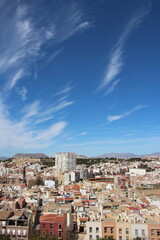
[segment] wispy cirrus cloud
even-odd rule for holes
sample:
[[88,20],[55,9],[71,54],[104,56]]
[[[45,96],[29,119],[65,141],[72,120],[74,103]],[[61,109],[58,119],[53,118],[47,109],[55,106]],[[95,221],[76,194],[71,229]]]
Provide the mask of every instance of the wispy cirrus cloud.
[[113,81],[112,83],[108,88],[105,94],[106,95],[107,95],[113,92],[116,87],[120,81],[120,79]]
[[[53,60],[62,51],[62,47],[57,50],[50,52],[48,48],[44,49],[47,51],[42,50],[43,46],[49,43],[49,46],[56,46],[57,43],[62,43],[69,38],[74,35],[85,30],[91,26],[90,22],[86,20],[86,15],[84,10],[76,3],[71,2],[57,3],[55,8],[52,8],[53,13],[48,7],[48,5],[43,5],[43,3],[23,2],[17,1],[11,2],[8,0],[3,2],[3,8],[0,9],[1,18],[0,27],[2,29],[0,39],[0,73],[6,74],[6,81],[5,90],[12,90],[19,82],[19,80],[25,78],[27,74],[32,74],[32,68],[36,63],[38,61],[44,59],[46,64]],[[38,3],[38,8],[34,5]],[[50,22],[46,20],[50,18]],[[45,58],[47,53],[47,59]]]
[[106,95],[111,94],[109,93],[113,92],[117,85],[120,81],[120,78],[118,81],[116,78],[120,73],[124,64],[123,56],[124,52],[124,46],[127,39],[133,30],[139,26],[143,21],[145,16],[149,14],[150,9],[150,5],[145,9],[139,10],[131,19],[126,26],[122,34],[117,42],[114,46],[112,51],[111,54],[104,78],[98,88],[98,90],[100,90],[106,87],[108,87],[108,90],[106,91]]
[[87,132],[82,132],[77,136],[83,136],[87,134]]
[[25,76],[25,72],[23,68],[22,69],[18,69],[15,73],[13,77],[8,81],[7,85],[7,89],[11,89],[15,87],[18,81]]
[[124,118],[139,110],[149,107],[149,105],[139,105],[135,107],[129,111],[127,111],[119,115],[109,115],[107,118],[108,121],[111,122]]
[[23,86],[21,87],[16,89],[19,96],[20,95],[22,99],[22,101],[25,101],[27,98],[27,88]]
[[[29,149],[46,147],[50,145],[51,144],[51,140],[61,134],[65,127],[66,127],[67,123],[63,121],[56,122],[51,124],[51,125],[40,131],[36,129],[33,130],[32,119],[32,118],[24,118],[17,120],[12,120],[12,119],[8,110],[8,106],[6,105],[0,100],[0,131],[1,135],[0,142],[0,147],[3,148],[14,148]],[[36,114],[35,113],[34,110],[32,105],[32,115]]]
[[[72,87],[69,85],[60,91],[55,101],[46,100],[37,98],[30,100],[29,95],[29,89],[25,85],[25,81],[38,81],[38,63],[45,65],[53,61],[58,54],[63,50],[62,44],[71,37],[89,28],[91,24],[87,19],[87,15],[85,11],[77,2],[69,1],[60,1],[54,2],[54,7],[51,8],[46,4],[42,2],[30,1],[16,1],[2,0],[0,3],[0,26],[1,30],[0,41],[0,75],[3,75],[1,83],[2,94],[0,96],[0,132],[1,134],[0,147],[27,148],[44,147],[49,145],[51,140],[62,133],[67,125],[66,121],[60,120],[55,121],[56,114],[73,104],[73,101],[67,99]],[[12,91],[20,96],[23,101],[28,100],[17,106],[16,114],[13,114],[14,111],[10,111],[7,97],[12,97]],[[16,109],[16,103],[12,98],[13,105]],[[51,0],[51,5],[53,4]]]
[[50,105],[46,107],[46,104],[42,103],[42,101],[38,100],[36,100],[31,103],[32,104],[25,105],[21,112],[24,114],[23,117],[23,119],[27,119],[32,118],[33,121],[34,119],[35,124],[38,124],[49,120],[55,117],[55,114],[60,111],[64,109],[73,104],[73,101],[64,100],[59,102],[58,105],[56,102],[54,105]]
[[66,87],[65,87],[55,94],[55,96],[62,95],[66,95],[67,94],[72,90],[73,86],[68,86]]
[[24,113],[24,119],[31,118],[29,117],[37,116],[39,113],[41,106],[40,108],[41,101],[36,100],[30,104],[26,105],[25,106],[22,110],[22,113]]

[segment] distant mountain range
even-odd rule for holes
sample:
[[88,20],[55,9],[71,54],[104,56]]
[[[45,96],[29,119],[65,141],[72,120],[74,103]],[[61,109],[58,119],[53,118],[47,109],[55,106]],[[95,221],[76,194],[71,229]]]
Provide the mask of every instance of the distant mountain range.
[[108,153],[95,157],[98,158],[124,158],[125,159],[137,157],[138,156],[132,153]]
[[19,153],[15,154],[12,158],[22,158],[20,157],[25,158],[25,157],[28,158],[33,158],[37,159],[42,158],[48,158],[48,156],[42,153]]
[[96,158],[117,158],[122,159],[137,158],[141,158],[156,157],[160,157],[160,152],[155,152],[157,153],[145,154],[141,155],[137,155],[132,153],[108,153],[95,157]]
[[8,159],[10,157],[2,156],[0,157],[0,161],[2,161]]
[[[154,153],[148,154],[138,155],[131,153],[107,153],[99,156],[93,157],[91,158],[115,158],[124,159],[137,158],[141,158],[156,157],[160,157],[160,152],[156,152]],[[18,153],[11,157],[14,158],[32,158],[38,158],[36,159],[43,158],[47,158],[49,157],[45,154],[41,153]],[[84,155],[76,155],[76,158],[79,159],[87,159],[88,157]],[[10,157],[2,156],[0,157],[0,161],[2,161],[7,159]]]
[[84,155],[76,155],[76,158],[79,159],[87,159],[88,157]]

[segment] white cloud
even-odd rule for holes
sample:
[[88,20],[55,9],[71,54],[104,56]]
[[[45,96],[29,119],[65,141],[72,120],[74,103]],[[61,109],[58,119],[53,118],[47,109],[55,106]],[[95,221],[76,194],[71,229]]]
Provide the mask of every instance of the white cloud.
[[43,141],[49,140],[54,137],[59,135],[66,126],[67,125],[66,122],[59,122],[49,127],[49,129],[43,131],[36,136],[36,140],[42,140],[43,138]]
[[40,104],[41,102],[37,100],[35,101],[34,102],[30,104],[25,106],[22,110],[22,111],[24,114],[25,112],[24,119],[29,118],[35,116],[37,116],[39,114],[40,108]]
[[115,121],[119,119],[123,118],[123,115],[117,115],[113,116],[108,116],[107,119],[109,122]]
[[[35,69],[35,76],[34,80],[37,79],[38,62],[42,60],[47,64],[51,61],[62,51],[62,47],[57,50],[55,45],[63,42],[72,36],[90,27],[90,23],[86,20],[85,13],[78,4],[64,1],[64,4],[57,2],[55,7],[51,10],[45,3],[45,5],[41,2],[31,2],[12,1],[6,0],[4,6],[0,10],[1,21],[0,22],[1,33],[0,38],[0,74],[4,73],[2,78],[6,80],[3,87],[3,93],[0,97],[5,96],[5,102],[7,102],[7,96],[12,96],[5,93],[14,89],[20,95],[23,101],[30,98],[27,98],[27,89],[22,81],[26,76],[29,77]],[[49,145],[52,139],[60,134],[67,125],[66,121],[58,121],[54,123],[48,120],[54,119],[57,112],[61,111],[74,103],[62,95],[68,94],[72,88],[71,86],[67,86],[66,88],[62,89],[57,96],[61,98],[54,103],[41,99],[30,102],[19,109],[16,115],[21,116],[21,119],[16,119],[14,114],[12,115],[9,111],[8,106],[4,104],[4,99],[0,99],[0,132],[1,134],[0,147],[27,148],[45,147]],[[16,104],[13,98],[13,106],[17,108]],[[51,52],[53,45],[55,50]],[[38,4],[38,11],[35,5]],[[39,126],[39,132],[37,129]],[[40,125],[45,122],[45,124]]]
[[60,49],[59,49],[54,52],[49,56],[47,56],[45,61],[44,64],[45,65],[49,64],[51,62],[62,52],[62,48]]
[[24,77],[25,73],[24,69],[21,69],[17,70],[17,71],[14,75],[11,80],[10,79],[7,85],[9,86],[6,86],[10,89],[12,89],[14,86],[15,88],[15,86],[18,81],[19,80]]
[[54,117],[56,113],[73,104],[73,101],[69,101],[65,100],[61,101],[57,104],[45,106],[47,104],[43,103],[42,105],[42,101],[38,100],[36,100],[31,103],[31,104],[26,105],[22,110],[21,112],[24,114],[23,118],[24,120],[30,118],[33,120],[34,120],[34,124],[38,124],[49,120],[53,118]]
[[[130,34],[143,20],[145,16],[149,13],[150,9],[150,7],[145,10],[141,11],[140,11],[134,15],[132,19],[129,22],[123,32],[118,41],[113,48],[109,62],[109,63],[106,70],[105,76],[98,89],[99,90],[107,86],[112,83],[116,86],[119,81],[120,80],[116,80],[116,82],[114,82],[113,83],[114,79],[118,76],[121,71],[124,64],[123,58],[124,46],[125,43],[127,38]],[[108,94],[112,92],[113,91],[115,87],[112,86],[115,86],[113,85],[109,88],[108,93]]]
[[133,133],[130,133],[123,135],[127,137],[137,135]]
[[[63,3],[57,4],[51,13],[47,5],[46,5],[44,10],[44,5],[38,2],[38,12],[34,3],[30,2],[13,1],[10,5],[10,1],[8,0],[4,6],[5,7],[0,9],[0,12],[2,20],[0,24],[0,28],[2,29],[0,39],[1,44],[0,47],[0,73],[5,73],[7,82],[5,90],[7,90],[7,86],[11,90],[19,82],[17,81],[26,76],[25,73],[32,74],[31,71],[32,67],[37,63],[37,59],[46,58],[46,54],[48,55],[47,57],[46,64],[55,58],[61,51],[61,49],[57,50],[55,48],[55,52],[50,53],[47,48],[46,52],[42,51],[43,45],[49,43],[51,44],[46,46],[52,46],[64,41],[79,32],[90,27],[90,23],[85,19],[85,12],[80,8],[78,4],[67,3]],[[46,14],[50,20],[51,21],[46,21]],[[11,13],[9,17],[8,15],[9,11]]]
[[149,105],[139,105],[135,107],[129,111],[127,111],[119,115],[109,115],[107,118],[108,121],[110,122],[118,120],[126,117],[130,115],[136,111],[149,107]]
[[87,132],[83,132],[78,135],[79,136],[83,136],[87,134]]
[[73,104],[73,101],[69,101],[65,100],[67,101],[62,101],[58,104],[52,107],[53,106],[49,106],[51,107],[41,113],[40,115],[42,116],[55,113]]
[[73,87],[72,86],[68,86],[64,88],[55,94],[55,96],[60,95],[67,94],[71,91]]
[[23,86],[24,87],[18,88],[17,87],[17,91],[20,96],[21,96],[23,102],[24,101],[27,99],[27,88]]
[[49,117],[38,119],[35,121],[35,124],[37,124],[48,121],[49,120],[53,119],[53,117],[51,116]]
[[22,119],[18,121],[11,119],[9,114],[7,105],[5,105],[0,99],[0,131],[1,135],[0,142],[0,147],[3,148],[19,148],[24,149],[29,148],[29,149],[46,147],[50,145],[51,144],[51,140],[62,133],[67,124],[66,122],[59,122],[53,123],[48,127],[41,131],[32,129],[31,119]]
[[110,85],[107,91],[106,90],[106,95],[107,95],[114,91],[114,90],[120,81],[120,79],[113,81],[111,85],[111,87]]

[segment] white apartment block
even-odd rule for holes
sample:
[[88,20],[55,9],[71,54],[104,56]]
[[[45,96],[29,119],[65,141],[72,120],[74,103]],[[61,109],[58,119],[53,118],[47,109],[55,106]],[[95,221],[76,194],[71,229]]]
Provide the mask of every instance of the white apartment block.
[[56,153],[55,156],[55,165],[56,169],[61,171],[62,173],[71,171],[76,169],[76,154],[74,153],[68,152],[66,153]]
[[102,237],[102,225],[101,221],[88,221],[86,224],[86,236],[85,240],[97,240]]
[[143,240],[147,240],[148,238],[148,225],[144,223],[143,224],[141,223],[137,224],[135,223],[131,225],[132,233],[132,239],[136,239],[134,238],[139,237]]

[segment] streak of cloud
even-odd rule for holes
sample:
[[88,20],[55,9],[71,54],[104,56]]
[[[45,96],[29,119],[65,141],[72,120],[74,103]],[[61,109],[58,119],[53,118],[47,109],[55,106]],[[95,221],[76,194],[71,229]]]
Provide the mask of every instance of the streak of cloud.
[[109,64],[108,64],[104,78],[98,88],[98,90],[100,90],[112,84],[109,88],[107,92],[107,94],[112,93],[115,88],[119,81],[120,80],[116,80],[116,78],[120,73],[124,64],[123,56],[124,52],[124,46],[127,39],[133,30],[139,26],[143,21],[146,15],[147,16],[149,14],[150,10],[150,4],[146,9],[140,10],[133,16],[126,26],[122,34],[117,42],[114,46],[110,57]]
[[139,110],[149,107],[149,105],[139,105],[135,107],[129,111],[127,111],[119,115],[109,115],[107,118],[108,121],[111,122],[124,118]]

